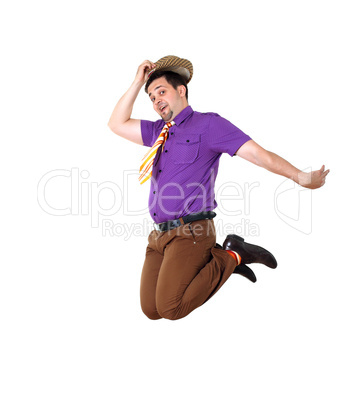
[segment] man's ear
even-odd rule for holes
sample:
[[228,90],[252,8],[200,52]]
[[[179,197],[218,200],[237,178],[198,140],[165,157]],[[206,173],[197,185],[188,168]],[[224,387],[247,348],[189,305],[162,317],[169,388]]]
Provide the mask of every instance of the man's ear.
[[184,85],[181,85],[177,87],[177,89],[181,97],[185,97],[186,95],[186,89]]

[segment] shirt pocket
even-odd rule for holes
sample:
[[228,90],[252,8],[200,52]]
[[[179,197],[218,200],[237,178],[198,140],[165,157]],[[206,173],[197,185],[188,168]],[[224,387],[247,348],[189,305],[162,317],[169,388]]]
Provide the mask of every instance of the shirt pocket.
[[179,165],[188,164],[192,163],[198,158],[200,146],[200,135],[198,134],[195,135],[191,134],[185,137],[185,135],[175,139],[174,148],[173,146],[171,150],[173,163]]

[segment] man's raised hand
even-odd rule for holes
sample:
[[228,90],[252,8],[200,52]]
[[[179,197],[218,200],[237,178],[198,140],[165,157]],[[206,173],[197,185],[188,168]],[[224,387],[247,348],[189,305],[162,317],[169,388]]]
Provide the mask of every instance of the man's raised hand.
[[138,68],[135,79],[137,82],[142,84],[142,85],[146,82],[148,75],[149,71],[156,67],[156,65],[150,61],[149,60],[145,60]]

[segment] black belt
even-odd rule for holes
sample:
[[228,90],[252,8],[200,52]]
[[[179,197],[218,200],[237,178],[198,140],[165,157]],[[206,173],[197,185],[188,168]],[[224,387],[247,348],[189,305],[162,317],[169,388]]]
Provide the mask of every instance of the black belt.
[[172,220],[158,224],[154,224],[157,230],[162,231],[168,231],[185,224],[191,222],[204,219],[211,219],[215,217],[216,213],[212,211],[205,211],[197,213],[196,213],[184,216],[178,219],[174,220]]

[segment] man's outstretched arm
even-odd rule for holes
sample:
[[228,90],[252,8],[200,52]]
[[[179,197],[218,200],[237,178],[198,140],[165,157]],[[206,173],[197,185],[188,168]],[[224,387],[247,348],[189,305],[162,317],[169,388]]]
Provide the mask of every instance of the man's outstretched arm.
[[141,123],[139,119],[131,119],[131,116],[134,103],[140,91],[146,80],[148,71],[156,66],[154,64],[146,59],[139,67],[134,81],[128,90],[120,99],[114,109],[108,123],[108,126],[113,132],[122,137],[138,144],[143,145],[142,135],[141,134]]
[[308,172],[303,172],[295,167],[283,158],[272,152],[266,150],[252,140],[249,140],[239,148],[236,154],[244,159],[268,170],[273,173],[281,175],[291,179],[301,186],[311,189],[315,189],[324,185],[326,177],[330,170],[325,170],[324,165],[318,170],[307,173]]

